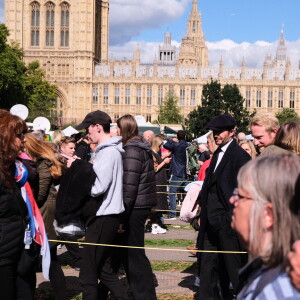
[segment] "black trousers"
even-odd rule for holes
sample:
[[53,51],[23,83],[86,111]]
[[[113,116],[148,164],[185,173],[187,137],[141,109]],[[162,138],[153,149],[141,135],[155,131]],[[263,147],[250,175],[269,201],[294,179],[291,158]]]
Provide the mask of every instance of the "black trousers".
[[[78,244],[69,243],[65,243],[65,246],[69,253],[71,258],[72,258],[72,267],[79,267],[80,269],[82,256],[81,252],[81,249],[80,249]],[[60,237],[61,240],[66,241],[73,241],[77,242],[77,237]]]
[[[83,300],[98,300],[98,282],[99,278],[103,284],[112,292],[115,299],[128,299],[127,293],[125,288],[120,281],[117,276],[112,270],[109,258],[111,249],[110,247],[100,246],[85,245],[83,251],[82,262],[80,272],[80,278],[83,290]],[[86,244],[87,243],[112,244],[116,236],[119,224],[119,215],[109,215],[105,216],[96,217],[88,227],[85,239]]]
[[[151,266],[149,261],[143,249],[126,249],[123,257],[125,261],[123,261],[127,276],[134,298],[134,299],[139,300],[141,299],[146,300],[157,300],[154,283],[154,278]],[[126,241],[128,246],[133,246],[144,247],[144,228],[147,217],[150,215],[151,209],[133,209],[128,221],[126,228]]]
[[13,263],[15,264],[9,264],[4,266],[0,266],[0,299],[11,300],[15,300],[17,297],[17,263]]
[[[200,268],[200,282],[199,297],[200,299],[211,300],[230,299],[230,295],[228,293],[228,288],[231,281],[234,291],[236,291],[239,279],[238,274],[239,269],[247,262],[247,254],[229,254],[207,253],[201,253]],[[209,224],[205,234],[203,248],[204,250],[219,251],[244,251],[244,250],[239,241],[235,231],[229,226],[231,225],[227,223],[219,230],[215,232],[209,230]]]
[[55,244],[51,243],[50,250],[51,260],[49,272],[49,276],[50,282],[54,291],[55,297],[56,300],[65,300],[66,298],[66,282],[64,274],[62,270],[60,262],[58,261],[57,252],[57,244]]

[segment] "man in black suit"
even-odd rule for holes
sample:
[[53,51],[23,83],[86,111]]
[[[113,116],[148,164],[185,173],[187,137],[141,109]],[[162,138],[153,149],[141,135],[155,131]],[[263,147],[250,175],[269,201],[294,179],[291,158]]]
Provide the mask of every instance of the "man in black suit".
[[[235,231],[231,227],[231,219],[233,208],[229,201],[235,187],[237,187],[237,175],[241,166],[251,159],[248,153],[239,146],[233,138],[236,122],[232,116],[224,114],[216,117],[208,123],[208,128],[213,130],[214,139],[218,147],[212,158],[200,195],[199,195],[201,203],[200,227],[198,244],[200,250],[219,251],[243,251],[243,248],[239,241]],[[200,281],[199,298],[207,300],[233,299],[229,292],[229,284],[231,283],[235,292],[238,285],[238,270],[246,263],[247,257],[245,254],[230,254],[208,253],[201,253],[200,264]]]

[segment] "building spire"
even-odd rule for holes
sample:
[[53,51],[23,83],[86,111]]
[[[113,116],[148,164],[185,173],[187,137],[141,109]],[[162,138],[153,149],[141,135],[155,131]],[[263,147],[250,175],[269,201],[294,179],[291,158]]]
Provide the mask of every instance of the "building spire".
[[198,0],[192,0],[192,9],[189,18],[187,22],[187,32],[186,37],[182,38],[182,43],[180,49],[179,59],[180,63],[183,63],[187,65],[194,66],[200,66],[204,67],[209,65],[208,56],[208,51],[205,42],[205,38],[202,30],[202,26],[201,15],[198,9]]
[[192,7],[192,12],[198,12],[198,1],[197,0],[193,0]]
[[277,63],[281,66],[285,65],[287,58],[287,49],[285,45],[284,30],[284,25],[282,25],[282,29],[280,33],[280,38],[278,44],[277,50],[276,53],[276,57]]

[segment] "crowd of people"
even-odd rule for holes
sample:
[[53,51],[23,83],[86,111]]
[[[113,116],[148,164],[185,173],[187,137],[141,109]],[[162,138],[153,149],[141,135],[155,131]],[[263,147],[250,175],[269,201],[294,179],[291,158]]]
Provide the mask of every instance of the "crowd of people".
[[[9,300],[22,299],[34,299],[37,269],[41,267],[45,278],[50,280],[56,299],[61,300],[66,299],[66,284],[64,274],[57,257],[57,240],[65,241],[74,266],[79,272],[84,300],[107,299],[109,292],[116,299],[131,299],[126,288],[117,276],[120,266],[124,268],[132,296],[136,299],[157,300],[155,289],[157,283],[144,249],[145,228],[146,220],[150,220],[152,234],[168,234],[163,222],[175,220],[178,216],[178,191],[190,181],[200,182],[193,197],[198,209],[191,223],[197,224],[196,228],[199,232],[195,249],[202,251],[197,253],[199,300],[240,299],[300,299],[300,124],[292,121],[280,126],[278,121],[271,113],[257,114],[251,120],[250,127],[252,138],[247,138],[244,133],[235,134],[236,122],[232,116],[224,114],[213,118],[206,126],[212,131],[207,137],[207,144],[188,143],[184,130],[179,130],[176,137],[167,140],[149,130],[140,135],[135,118],[129,114],[119,118],[115,127],[111,127],[111,118],[103,111],[93,111],[87,115],[77,129],[85,131],[71,137],[65,136],[62,131],[54,131],[51,142],[45,140],[43,132],[30,132],[24,121],[4,110],[0,110],[0,298]],[[86,244],[81,252],[77,244],[67,243],[84,236]],[[99,246],[94,244],[129,246],[124,248]]]

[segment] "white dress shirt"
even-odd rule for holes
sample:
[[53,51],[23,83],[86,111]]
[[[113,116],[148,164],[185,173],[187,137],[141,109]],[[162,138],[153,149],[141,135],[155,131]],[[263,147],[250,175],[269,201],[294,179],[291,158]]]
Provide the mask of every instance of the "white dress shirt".
[[215,172],[224,155],[226,150],[233,140],[233,139],[220,148],[218,158],[214,171]]

